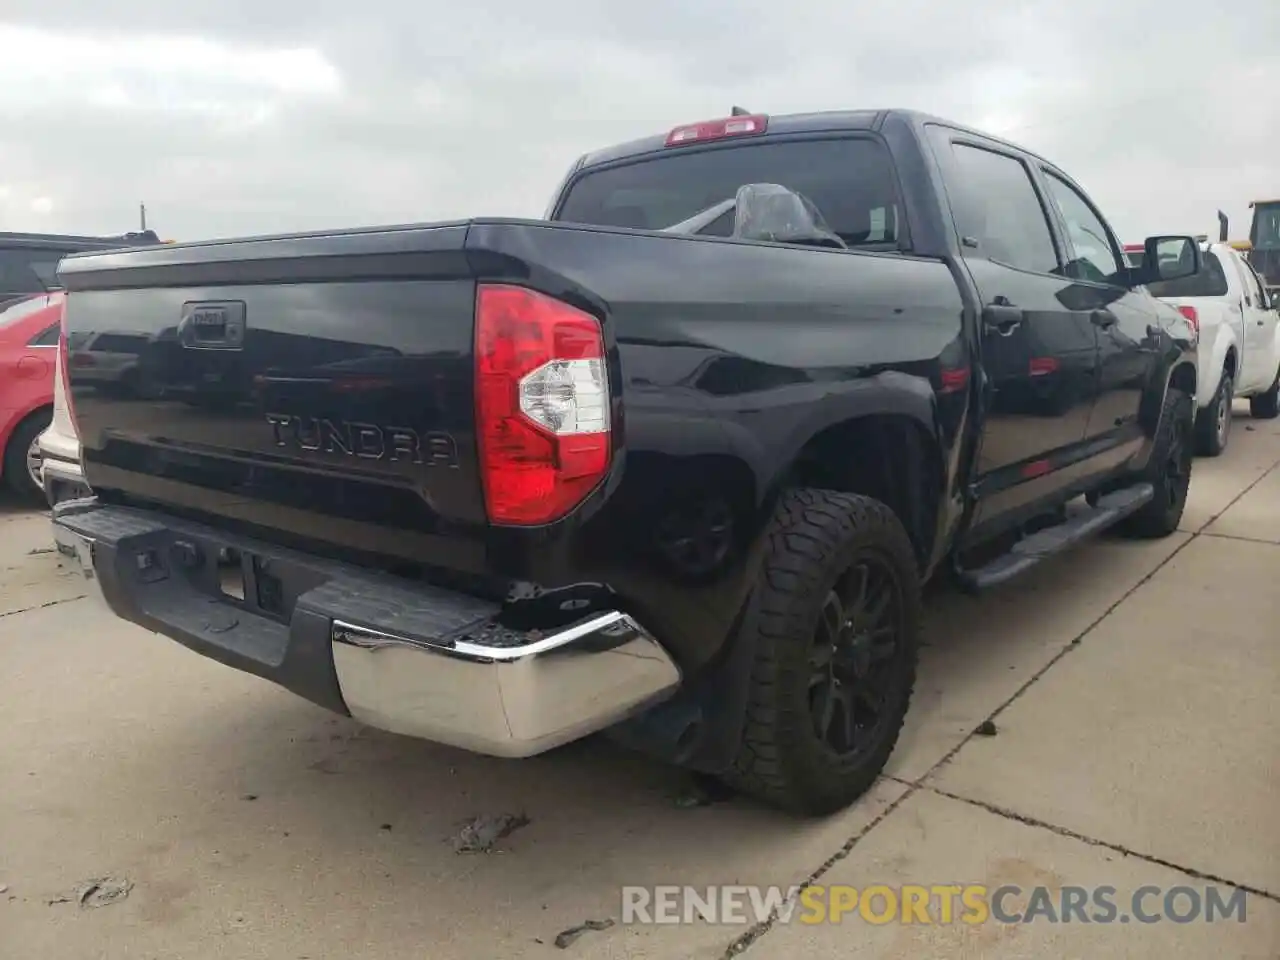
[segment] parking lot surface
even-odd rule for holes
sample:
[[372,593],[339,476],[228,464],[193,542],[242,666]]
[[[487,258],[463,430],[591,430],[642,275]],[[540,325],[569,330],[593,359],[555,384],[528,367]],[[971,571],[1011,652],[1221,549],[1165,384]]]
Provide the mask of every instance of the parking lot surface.
[[[699,794],[683,775],[593,739],[526,762],[483,758],[366,729],[104,614],[51,543],[46,514],[4,506],[0,516],[0,955],[56,958],[465,958],[972,957],[1280,957],[1280,423],[1242,418],[1223,458],[1197,461],[1182,532],[1148,544],[1103,538],[980,600],[943,592],[933,601],[917,691],[906,729],[881,783],[852,809],[824,821],[795,821],[743,800]],[[838,923],[787,922],[623,924],[623,886],[756,884],[786,887],[808,882],[824,889],[953,885],[1043,887],[1056,901],[1064,888],[1114,887],[1122,915],[1136,889],[1159,888],[1147,905],[1156,911],[1172,887],[1245,893],[1245,918],[1094,922],[876,922],[853,910]],[[471,819],[505,815],[522,824],[483,853],[458,852],[455,840]],[[590,923],[561,949],[556,935]]]

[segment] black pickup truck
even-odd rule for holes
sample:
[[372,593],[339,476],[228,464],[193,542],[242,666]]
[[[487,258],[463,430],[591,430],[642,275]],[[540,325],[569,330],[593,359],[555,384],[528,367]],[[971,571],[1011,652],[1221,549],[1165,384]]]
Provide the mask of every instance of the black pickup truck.
[[896,743],[914,683],[923,583],[939,572],[980,591],[1111,525],[1135,537],[1164,537],[1177,527],[1190,483],[1194,332],[1143,285],[1199,269],[1193,237],[1151,237],[1136,269],[1081,187],[1047,161],[1008,143],[930,116],[895,110],[785,116],[735,115],[594,153],[576,162],[543,221],[497,219],[191,244],[69,257],[61,263],[67,338],[126,327],[139,333],[140,392],[107,388],[66,368],[90,498],[60,503],[53,518],[59,544],[76,552],[114,614],[375,727],[503,757],[530,756],[597,731],[804,815],[842,808],[871,785]]

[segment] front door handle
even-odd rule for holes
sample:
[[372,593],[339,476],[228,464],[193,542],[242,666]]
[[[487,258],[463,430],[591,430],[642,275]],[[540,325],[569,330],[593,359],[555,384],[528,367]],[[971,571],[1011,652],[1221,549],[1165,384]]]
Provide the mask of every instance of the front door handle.
[[1022,310],[1011,305],[999,304],[993,304],[985,307],[982,316],[985,329],[1003,336],[1009,336],[1019,327],[1025,315]]
[[1118,321],[1116,315],[1109,310],[1096,310],[1091,313],[1090,318],[1092,323],[1100,328],[1108,328],[1115,325]]

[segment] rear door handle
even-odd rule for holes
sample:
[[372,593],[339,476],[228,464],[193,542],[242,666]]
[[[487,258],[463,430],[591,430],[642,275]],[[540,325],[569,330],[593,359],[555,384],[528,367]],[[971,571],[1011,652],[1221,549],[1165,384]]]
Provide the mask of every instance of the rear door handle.
[[1108,310],[1098,310],[1092,312],[1090,316],[1091,322],[1096,326],[1103,328],[1107,328],[1115,325],[1119,321],[1115,314]]
[[1009,336],[1021,325],[1025,313],[1020,309],[1010,305],[994,304],[985,307],[983,311],[983,322],[986,329],[997,333],[1002,336]]

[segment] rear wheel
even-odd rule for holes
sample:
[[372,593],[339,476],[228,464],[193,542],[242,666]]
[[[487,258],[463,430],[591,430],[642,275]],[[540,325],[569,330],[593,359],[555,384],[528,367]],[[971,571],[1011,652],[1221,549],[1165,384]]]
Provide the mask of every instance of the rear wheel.
[[724,778],[731,786],[792,813],[820,816],[847,807],[872,785],[886,763],[901,730],[914,684],[921,619],[920,587],[916,555],[900,521],[886,505],[866,497],[805,488],[785,496],[769,534],[768,554],[759,581],[759,614],[744,629],[754,629],[755,655],[742,742],[733,766]]
[[1232,404],[1234,393],[1234,381],[1230,371],[1224,369],[1218,387],[1210,404],[1197,415],[1195,425],[1195,441],[1196,451],[1204,456],[1217,457],[1226,449],[1230,432],[1232,417]]
[[1146,470],[1136,480],[1152,483],[1155,495],[1144,507],[1121,522],[1119,531],[1131,537],[1149,539],[1165,537],[1176,531],[1184,510],[1189,489],[1193,459],[1193,401],[1188,394],[1171,387],[1166,396],[1155,443]]
[[1273,419],[1280,415],[1280,370],[1278,370],[1271,386],[1266,392],[1250,397],[1250,412],[1252,417],[1256,419]]
[[43,503],[45,499],[41,474],[42,457],[38,442],[39,435],[47,428],[52,418],[51,411],[36,412],[20,423],[12,433],[4,453],[4,479],[9,489],[28,502]]

